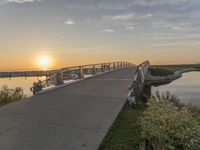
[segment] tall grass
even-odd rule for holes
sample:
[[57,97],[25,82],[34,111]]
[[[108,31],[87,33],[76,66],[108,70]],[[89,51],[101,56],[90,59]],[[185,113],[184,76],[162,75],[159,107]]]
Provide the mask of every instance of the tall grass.
[[150,98],[147,104],[147,108],[144,112],[142,117],[140,118],[141,134],[141,139],[146,140],[150,143],[150,149],[157,150],[199,150],[200,148],[200,107],[196,105],[188,104],[181,103],[179,99],[175,96],[170,94],[169,92],[161,94],[158,92],[151,98]]
[[5,85],[1,87],[0,90],[0,106],[16,101],[20,100],[24,98],[25,98],[25,96],[22,88],[21,87],[11,88],[7,88],[9,87]]
[[167,91],[168,92],[162,93],[161,94],[158,90],[157,92],[156,90],[155,95],[152,96],[151,99],[157,101],[161,102],[166,101],[171,102],[177,107],[181,109],[181,108],[186,107],[192,114],[196,115],[200,115],[200,105],[196,105],[191,103],[185,103],[181,102],[181,100],[176,96]]

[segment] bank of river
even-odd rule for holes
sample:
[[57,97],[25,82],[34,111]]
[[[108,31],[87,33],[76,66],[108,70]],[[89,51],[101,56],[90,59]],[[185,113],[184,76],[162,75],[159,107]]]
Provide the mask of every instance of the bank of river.
[[184,73],[182,77],[174,81],[169,84],[164,85],[156,87],[152,87],[152,93],[154,94],[157,90],[161,93],[168,91],[172,94],[176,95],[179,98],[184,102],[188,102],[196,104],[200,104],[200,72],[187,72],[189,73]]

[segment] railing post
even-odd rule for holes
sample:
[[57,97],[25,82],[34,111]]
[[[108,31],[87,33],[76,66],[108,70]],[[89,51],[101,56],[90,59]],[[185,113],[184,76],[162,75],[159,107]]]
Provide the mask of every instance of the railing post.
[[121,61],[120,66],[121,69],[123,67],[123,63]]
[[93,69],[92,74],[95,75],[96,73],[96,69],[95,65],[93,65]]
[[111,66],[109,62],[108,65],[108,70],[111,70]]
[[114,61],[113,64],[113,69],[116,69],[116,65]]
[[120,63],[118,61],[117,65],[117,68],[120,68]]
[[64,83],[63,80],[63,74],[64,73],[60,72],[56,74],[56,79],[55,83],[56,87],[58,85],[60,85]]
[[79,78],[84,78],[83,66],[80,66],[79,69]]
[[104,68],[105,70],[104,65],[105,64],[102,64],[101,67],[101,71],[104,72]]

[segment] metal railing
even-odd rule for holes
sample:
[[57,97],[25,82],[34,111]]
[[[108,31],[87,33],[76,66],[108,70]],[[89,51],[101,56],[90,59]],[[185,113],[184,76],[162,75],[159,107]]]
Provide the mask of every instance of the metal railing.
[[[76,66],[64,68],[61,69],[54,74],[46,78],[45,80],[37,82],[44,88],[61,85],[68,81],[73,80],[83,79],[83,78],[94,75],[109,71],[117,69],[126,67],[130,67],[135,66],[131,63],[127,62],[107,62],[109,63],[92,64],[88,65]],[[41,88],[37,88],[37,84],[34,83],[35,86],[31,87],[31,92],[32,90],[35,94],[36,93],[41,90]]]

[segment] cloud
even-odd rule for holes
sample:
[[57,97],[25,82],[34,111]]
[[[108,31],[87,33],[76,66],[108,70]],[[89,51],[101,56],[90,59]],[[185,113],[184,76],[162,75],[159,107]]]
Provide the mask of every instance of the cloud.
[[130,10],[130,8],[141,6],[146,6],[150,7],[159,6],[167,6],[171,5],[172,6],[182,4],[186,4],[192,2],[200,3],[197,1],[199,0],[108,0],[104,0],[97,2],[92,6],[95,7],[97,9],[114,10],[114,11],[117,10],[121,11],[126,10]]
[[16,3],[20,4],[27,3],[40,2],[45,0],[0,0],[0,5],[8,3]]
[[149,14],[138,16],[137,15],[136,19],[145,19],[153,17],[153,15],[154,14],[150,13]]
[[100,32],[110,33],[113,33],[115,31],[113,29],[107,28],[109,29],[105,29]]
[[74,25],[75,23],[75,22],[71,20],[68,20],[63,23],[66,25]]
[[106,20],[123,20],[124,21],[133,19],[134,15],[134,12],[130,13],[121,15],[109,16],[103,16],[102,18]]
[[150,0],[152,1],[146,0],[140,0],[138,3],[142,5],[152,5],[150,6],[157,5],[172,5],[176,4],[185,3],[190,1],[192,0]]
[[133,26],[128,26],[127,25],[126,30],[131,30],[131,31],[135,30],[135,27]]
[[178,26],[174,26],[173,25],[172,30],[179,31],[183,31],[185,29],[182,27]]

